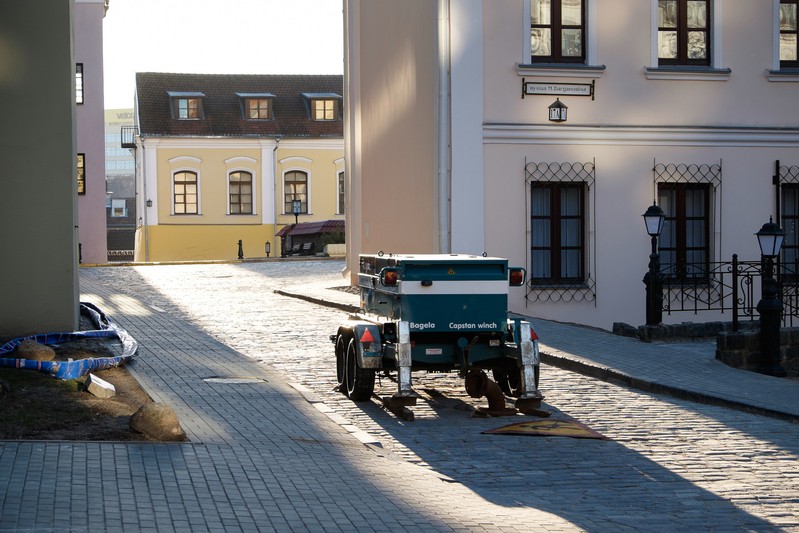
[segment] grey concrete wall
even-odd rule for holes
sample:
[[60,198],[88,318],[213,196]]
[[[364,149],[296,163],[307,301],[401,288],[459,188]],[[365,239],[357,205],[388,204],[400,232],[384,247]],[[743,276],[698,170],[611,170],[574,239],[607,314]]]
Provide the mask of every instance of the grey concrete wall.
[[78,320],[77,248],[75,234],[75,191],[74,66],[72,26],[73,2],[61,0],[0,2],[0,161],[0,180],[3,200],[0,211],[0,337],[76,329]]

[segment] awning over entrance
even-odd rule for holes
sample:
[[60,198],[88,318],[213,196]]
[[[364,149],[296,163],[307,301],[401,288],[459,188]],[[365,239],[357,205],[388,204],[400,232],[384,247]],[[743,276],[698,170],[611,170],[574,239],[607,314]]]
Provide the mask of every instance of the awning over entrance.
[[288,225],[280,229],[277,233],[278,237],[287,236],[312,235],[328,233],[343,233],[345,229],[345,220],[327,220],[325,221],[311,222]]

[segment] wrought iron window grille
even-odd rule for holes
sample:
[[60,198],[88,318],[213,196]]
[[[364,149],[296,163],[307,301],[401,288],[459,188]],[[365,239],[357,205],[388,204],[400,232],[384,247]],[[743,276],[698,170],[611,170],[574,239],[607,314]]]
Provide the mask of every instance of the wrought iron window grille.
[[525,217],[526,217],[525,254],[527,272],[531,271],[530,245],[532,233],[530,221],[530,188],[535,182],[580,183],[584,184],[587,197],[585,204],[586,213],[585,244],[585,273],[582,280],[573,281],[529,280],[526,285],[525,305],[534,302],[593,302],[596,307],[596,282],[592,274],[596,263],[594,239],[595,231],[596,195],[591,193],[595,183],[595,160],[588,162],[534,162],[525,160],[524,177]]

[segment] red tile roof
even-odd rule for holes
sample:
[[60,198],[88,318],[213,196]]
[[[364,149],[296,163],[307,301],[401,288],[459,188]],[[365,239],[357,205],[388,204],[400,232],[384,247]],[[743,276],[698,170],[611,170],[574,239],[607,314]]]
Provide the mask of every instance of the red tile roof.
[[[241,75],[158,73],[136,73],[136,95],[140,134],[144,136],[208,136],[249,137],[277,136],[311,138],[328,138],[343,137],[342,107],[343,101],[339,101],[337,121],[315,121],[310,118],[308,100],[302,93],[324,93],[343,94],[343,77],[339,75]],[[181,120],[172,118],[168,92],[203,93],[204,118],[199,120]],[[235,93],[269,93],[274,95],[273,102],[274,119],[270,120],[247,120],[243,117],[240,97]]]

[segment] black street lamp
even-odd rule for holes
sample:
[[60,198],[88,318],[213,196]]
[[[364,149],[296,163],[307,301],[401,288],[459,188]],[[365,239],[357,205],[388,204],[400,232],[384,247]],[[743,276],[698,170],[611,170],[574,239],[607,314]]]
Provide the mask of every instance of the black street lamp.
[[302,211],[302,204],[301,200],[295,198],[292,202],[292,213],[294,214],[295,218],[295,226],[298,222],[298,216]]
[[555,122],[565,122],[567,119],[567,111],[568,107],[559,100],[559,98],[556,98],[556,101],[549,106],[548,105],[549,116],[549,120]]
[[660,259],[657,247],[657,240],[662,230],[665,219],[665,215],[660,207],[653,203],[643,215],[647,232],[651,237],[651,249],[649,265],[649,269],[643,280],[646,287],[646,296],[647,300],[646,311],[646,325],[656,325],[662,323],[662,310],[663,306],[662,283],[660,275]]
[[774,276],[774,258],[778,256],[784,239],[784,232],[771,218],[756,234],[761,252],[761,262],[763,266],[762,281],[762,295],[757,307],[760,317],[760,357],[758,367],[758,372],[784,378],[786,374],[780,363],[780,324],[783,305],[778,293],[778,286]]
[[270,241],[266,241],[265,246],[265,252],[268,259],[270,257],[271,249],[271,245]]

